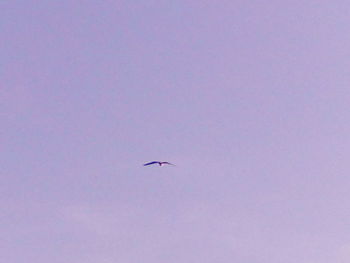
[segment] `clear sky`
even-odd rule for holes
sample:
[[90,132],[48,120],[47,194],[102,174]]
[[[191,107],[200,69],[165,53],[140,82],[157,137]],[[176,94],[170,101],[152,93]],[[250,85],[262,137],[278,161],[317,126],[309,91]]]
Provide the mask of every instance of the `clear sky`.
[[[0,196],[1,262],[14,263],[30,262],[43,263],[233,263],[350,263],[350,87],[350,5],[348,0],[192,1],[149,0],[129,1],[70,1],[11,0],[0,3],[0,62],[1,172]],[[175,162],[176,167],[143,167],[142,163],[155,160]]]

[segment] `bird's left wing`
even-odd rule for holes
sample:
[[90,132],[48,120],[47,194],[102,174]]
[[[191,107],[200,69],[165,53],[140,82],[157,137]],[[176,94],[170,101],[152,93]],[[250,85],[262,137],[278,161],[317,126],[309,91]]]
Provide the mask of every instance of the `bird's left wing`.
[[151,162],[143,164],[143,166],[146,166],[158,163],[157,161],[152,161],[154,162]]

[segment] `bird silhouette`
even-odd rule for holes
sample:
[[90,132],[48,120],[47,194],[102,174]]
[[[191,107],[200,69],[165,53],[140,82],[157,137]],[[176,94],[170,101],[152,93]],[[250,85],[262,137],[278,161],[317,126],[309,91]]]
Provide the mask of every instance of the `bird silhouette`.
[[143,166],[146,166],[154,164],[159,164],[159,166],[166,165],[164,164],[171,165],[175,165],[169,162],[158,161],[154,161],[152,162],[151,162],[143,164]]

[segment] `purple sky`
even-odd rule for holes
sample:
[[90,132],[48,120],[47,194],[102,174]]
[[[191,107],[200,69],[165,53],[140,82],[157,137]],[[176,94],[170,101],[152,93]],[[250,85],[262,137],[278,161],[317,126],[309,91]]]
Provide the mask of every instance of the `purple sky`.
[[[0,261],[10,263],[34,262],[39,263],[233,263],[350,263],[350,112],[350,5],[348,0],[254,1],[161,1],[148,0],[132,1],[67,1],[11,0],[0,3],[1,29],[0,55],[1,173]],[[176,167],[142,167],[143,162],[164,160],[176,163]]]

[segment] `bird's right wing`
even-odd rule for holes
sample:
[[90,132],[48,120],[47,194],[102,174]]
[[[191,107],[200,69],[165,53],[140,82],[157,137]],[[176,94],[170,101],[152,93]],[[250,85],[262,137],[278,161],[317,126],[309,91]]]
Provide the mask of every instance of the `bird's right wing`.
[[176,165],[169,162],[163,162],[163,164],[166,164],[175,166]]

